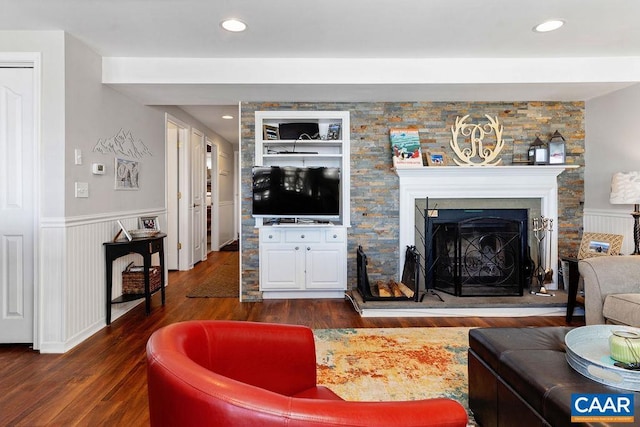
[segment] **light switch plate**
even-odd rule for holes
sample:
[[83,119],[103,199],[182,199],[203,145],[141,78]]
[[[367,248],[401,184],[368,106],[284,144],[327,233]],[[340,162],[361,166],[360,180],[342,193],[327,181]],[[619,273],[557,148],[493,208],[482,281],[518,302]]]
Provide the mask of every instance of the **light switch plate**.
[[88,183],[84,182],[76,182],[75,185],[75,197],[78,198],[88,198],[89,196],[89,190]]

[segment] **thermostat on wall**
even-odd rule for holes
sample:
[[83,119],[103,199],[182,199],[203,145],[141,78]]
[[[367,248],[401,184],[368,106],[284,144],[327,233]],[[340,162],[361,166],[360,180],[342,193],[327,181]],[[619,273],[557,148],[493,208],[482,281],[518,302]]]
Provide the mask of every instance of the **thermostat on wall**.
[[103,164],[97,163],[93,163],[92,166],[92,173],[97,175],[101,175],[105,174],[105,165]]

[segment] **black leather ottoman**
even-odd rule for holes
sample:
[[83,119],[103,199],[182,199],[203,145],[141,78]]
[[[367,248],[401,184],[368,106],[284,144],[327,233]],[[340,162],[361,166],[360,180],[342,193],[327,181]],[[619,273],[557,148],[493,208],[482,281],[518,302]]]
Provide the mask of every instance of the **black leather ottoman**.
[[[471,329],[469,333],[468,375],[469,389],[469,406],[478,424],[483,427],[502,426],[573,426],[577,425],[602,426],[610,424],[595,423],[571,424],[571,393],[632,393],[625,390],[610,387],[588,379],[571,368],[566,361],[564,337],[571,327],[533,327],[529,328],[483,328]],[[636,422],[640,420],[640,393],[635,393],[634,401]]]

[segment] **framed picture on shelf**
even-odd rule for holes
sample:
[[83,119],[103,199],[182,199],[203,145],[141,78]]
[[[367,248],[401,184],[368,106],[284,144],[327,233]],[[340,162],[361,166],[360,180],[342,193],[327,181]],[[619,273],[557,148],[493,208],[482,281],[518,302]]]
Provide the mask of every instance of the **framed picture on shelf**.
[[278,140],[279,138],[279,129],[277,126],[267,125],[263,125],[263,139],[266,140]]
[[591,257],[611,255],[619,255],[622,246],[623,236],[615,234],[598,233],[584,232],[579,250],[578,259],[582,259]]
[[156,216],[142,216],[144,217],[139,217],[139,229],[151,230],[155,230],[159,231],[159,224],[158,217]]
[[393,166],[397,168],[412,167],[423,167],[422,155],[418,130],[409,128],[401,128],[399,129],[390,129],[390,137],[392,152]]
[[428,166],[445,166],[447,163],[446,156],[444,152],[432,151],[430,151],[426,153],[427,163]]
[[340,123],[333,123],[328,125],[328,131],[326,139],[329,140],[336,140],[340,139],[340,133],[341,127]]

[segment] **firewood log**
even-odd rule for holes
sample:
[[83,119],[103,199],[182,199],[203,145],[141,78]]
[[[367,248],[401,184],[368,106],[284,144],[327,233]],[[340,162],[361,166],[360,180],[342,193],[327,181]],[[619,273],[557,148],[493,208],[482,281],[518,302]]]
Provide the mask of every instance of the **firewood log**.
[[413,298],[415,293],[413,293],[415,292],[401,282],[399,282],[398,285],[399,288],[402,293],[408,298]]
[[400,297],[404,295],[400,289],[397,282],[393,280],[390,280],[388,284],[389,287],[394,297]]
[[391,289],[389,288],[387,283],[385,283],[382,281],[377,281],[376,284],[378,289],[378,293],[380,297],[391,297],[392,295]]

